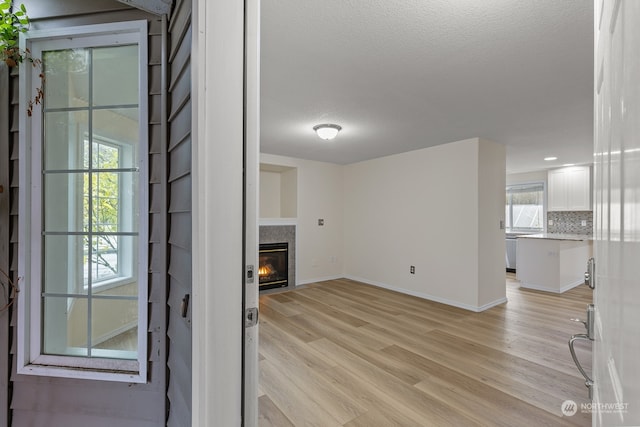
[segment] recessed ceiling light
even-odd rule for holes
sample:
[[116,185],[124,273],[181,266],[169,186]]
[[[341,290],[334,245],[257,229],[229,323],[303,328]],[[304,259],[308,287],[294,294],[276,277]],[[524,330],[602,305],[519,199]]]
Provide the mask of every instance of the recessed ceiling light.
[[335,138],[340,130],[342,129],[340,125],[334,124],[320,124],[313,127],[313,129],[321,139],[327,140],[331,140]]
[[550,157],[545,157],[544,160],[547,161],[552,161],[557,160],[557,157],[552,156]]

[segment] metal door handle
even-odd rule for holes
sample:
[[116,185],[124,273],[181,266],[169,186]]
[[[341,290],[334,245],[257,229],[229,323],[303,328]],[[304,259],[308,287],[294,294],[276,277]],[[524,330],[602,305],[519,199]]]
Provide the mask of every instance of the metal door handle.
[[593,398],[593,386],[594,382],[587,374],[581,365],[579,361],[575,352],[574,345],[575,341],[579,340],[583,340],[592,341],[586,334],[577,334],[573,335],[569,341],[569,347],[571,355],[576,366],[579,371],[585,379],[585,386],[588,388],[589,398],[591,401]]

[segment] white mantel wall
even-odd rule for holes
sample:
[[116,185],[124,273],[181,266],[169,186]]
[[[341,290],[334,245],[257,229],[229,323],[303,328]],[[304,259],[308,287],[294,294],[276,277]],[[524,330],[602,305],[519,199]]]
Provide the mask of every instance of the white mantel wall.
[[[343,169],[341,165],[266,154],[262,153],[260,159],[261,163],[297,168],[297,198],[296,239],[297,251],[296,255],[297,285],[342,277],[344,276],[343,253]],[[318,226],[318,219],[324,219],[324,226]]]
[[[345,166],[344,213],[345,275],[351,278],[476,311],[505,301],[504,252],[504,231],[498,227],[504,216],[505,154],[503,146],[487,141],[469,139]],[[417,268],[413,276],[409,271],[411,264]]]

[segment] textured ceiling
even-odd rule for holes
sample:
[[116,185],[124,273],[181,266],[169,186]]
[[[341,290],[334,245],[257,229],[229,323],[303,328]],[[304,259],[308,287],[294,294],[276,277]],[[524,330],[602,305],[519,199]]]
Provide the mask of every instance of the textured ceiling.
[[[473,137],[487,138],[507,146],[507,169],[511,172],[529,171],[569,163],[584,163],[592,160],[593,94],[593,3],[585,0],[262,0],[261,40],[261,143],[263,152],[345,164]],[[321,141],[312,131],[313,125],[327,122],[339,124],[344,128],[333,142]],[[544,162],[541,158],[552,155],[559,157],[555,163]]]

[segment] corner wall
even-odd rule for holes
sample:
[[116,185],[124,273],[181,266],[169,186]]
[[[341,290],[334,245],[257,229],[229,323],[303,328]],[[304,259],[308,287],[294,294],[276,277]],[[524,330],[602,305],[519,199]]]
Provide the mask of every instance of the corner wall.
[[[504,218],[504,194],[505,160],[504,147],[491,142],[470,139],[344,166],[344,211],[345,273],[350,278],[475,311],[479,311],[506,301],[503,266],[504,248],[504,231],[499,229],[499,221]],[[415,274],[410,274],[410,265],[415,266]]]
[[505,198],[506,178],[505,174],[506,156],[505,147],[496,143],[480,139],[478,147],[478,234],[479,238],[478,243],[478,288],[479,292],[477,305],[481,308],[494,305],[496,301],[501,301],[506,299],[504,258],[505,250],[505,236],[503,227],[505,223]]

